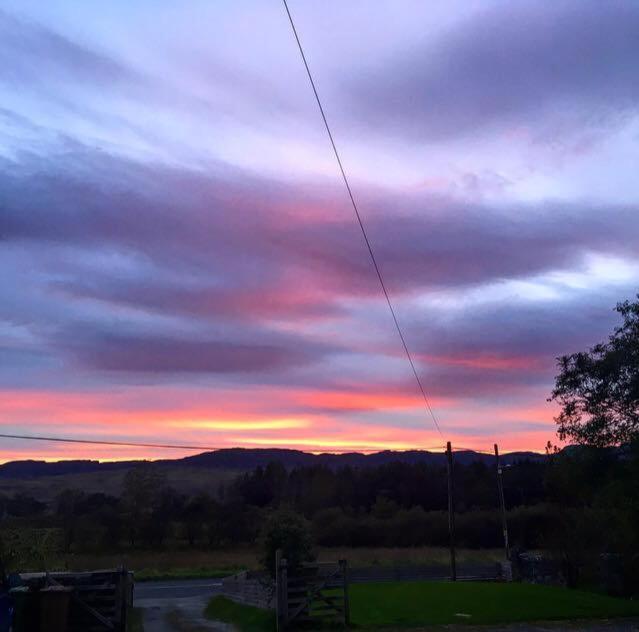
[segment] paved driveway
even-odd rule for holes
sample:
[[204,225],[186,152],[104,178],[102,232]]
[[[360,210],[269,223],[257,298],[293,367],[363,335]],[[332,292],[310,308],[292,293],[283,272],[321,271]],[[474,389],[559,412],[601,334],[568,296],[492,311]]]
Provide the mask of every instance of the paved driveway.
[[202,596],[206,597],[210,597],[218,593],[222,585],[220,580],[212,579],[198,579],[194,580],[174,580],[158,581],[136,582],[134,592],[134,601],[140,600],[164,598],[170,599],[175,598]]
[[216,580],[207,579],[205,580],[173,580],[157,582],[140,582],[135,585],[134,596],[134,606],[143,609],[143,616],[145,632],[206,632],[210,631],[229,632],[234,628],[225,624],[208,621],[201,615],[209,599],[220,591],[221,583]]

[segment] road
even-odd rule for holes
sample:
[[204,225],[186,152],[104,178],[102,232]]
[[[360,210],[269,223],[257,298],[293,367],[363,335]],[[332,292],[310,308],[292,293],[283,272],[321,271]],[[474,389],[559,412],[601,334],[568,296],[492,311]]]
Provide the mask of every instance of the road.
[[218,593],[222,585],[220,580],[216,579],[192,579],[188,580],[174,580],[158,581],[136,582],[134,592],[134,601],[140,600],[165,598],[169,599],[193,597],[210,597]]
[[195,580],[176,580],[141,582],[137,583],[134,590],[134,606],[143,610],[143,615],[145,630],[156,632],[227,632],[233,628],[225,624],[207,621],[203,618],[202,614],[209,599],[220,592],[221,581],[213,579],[199,579]]

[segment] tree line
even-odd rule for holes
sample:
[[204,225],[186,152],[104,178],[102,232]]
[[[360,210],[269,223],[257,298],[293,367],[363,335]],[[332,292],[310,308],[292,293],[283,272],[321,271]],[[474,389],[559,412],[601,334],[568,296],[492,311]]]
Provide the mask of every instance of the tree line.
[[[275,462],[243,474],[215,494],[182,495],[170,487],[161,467],[149,464],[130,470],[125,477],[121,497],[66,489],[48,506],[24,494],[0,499],[0,512],[4,525],[60,528],[65,551],[163,547],[169,544],[192,547],[219,547],[255,544],[267,515],[284,507],[307,519],[317,544],[328,546],[444,546],[448,543],[446,469],[438,466],[397,462],[376,467],[332,469],[322,466],[287,469]],[[556,525],[588,509],[620,513],[635,511],[639,476],[636,459],[631,451],[582,448],[549,455],[546,461],[523,461],[505,469],[503,477],[511,540],[515,546],[538,548],[550,545]],[[496,467],[479,462],[454,467],[458,541],[462,547],[499,547],[503,542],[498,500]],[[603,532],[612,533],[610,523]]]

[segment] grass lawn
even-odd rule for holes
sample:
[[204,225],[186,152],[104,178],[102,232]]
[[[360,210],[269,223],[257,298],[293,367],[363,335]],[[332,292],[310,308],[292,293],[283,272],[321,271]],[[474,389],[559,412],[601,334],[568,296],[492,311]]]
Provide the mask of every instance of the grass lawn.
[[271,632],[275,630],[276,624],[274,611],[268,611],[253,607],[238,604],[227,598],[220,596],[216,596],[210,600],[205,611],[205,616],[210,619],[232,624],[241,632]]
[[[421,628],[425,626],[452,624],[474,624],[483,625],[550,620],[573,620],[639,616],[639,602],[612,598],[597,594],[556,587],[514,583],[464,582],[453,583],[435,582],[400,582],[396,583],[356,584],[350,586],[351,624],[354,629],[407,628]],[[205,613],[208,618],[233,624],[242,632],[270,632],[275,630],[275,613],[239,604],[218,595],[209,602]]]
[[354,625],[362,628],[383,626],[404,627],[452,623],[489,624],[541,620],[582,619],[639,615],[639,602],[612,598],[597,594],[556,587],[515,583],[466,582],[449,583],[429,582],[405,582],[400,583],[356,584],[350,586],[351,621]]

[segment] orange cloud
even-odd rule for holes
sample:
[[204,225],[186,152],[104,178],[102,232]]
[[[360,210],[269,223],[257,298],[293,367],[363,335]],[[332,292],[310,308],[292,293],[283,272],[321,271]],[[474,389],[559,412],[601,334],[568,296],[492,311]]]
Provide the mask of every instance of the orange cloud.
[[163,427],[187,429],[198,429],[216,431],[228,431],[279,430],[305,428],[309,426],[310,421],[302,419],[265,419],[261,420],[241,419],[232,420],[212,419],[176,419],[164,423]]
[[491,354],[476,354],[471,356],[436,356],[428,355],[422,357],[426,362],[435,364],[459,367],[492,370],[529,370],[535,368],[540,368],[544,364],[542,359],[536,357],[516,356],[503,356]]

